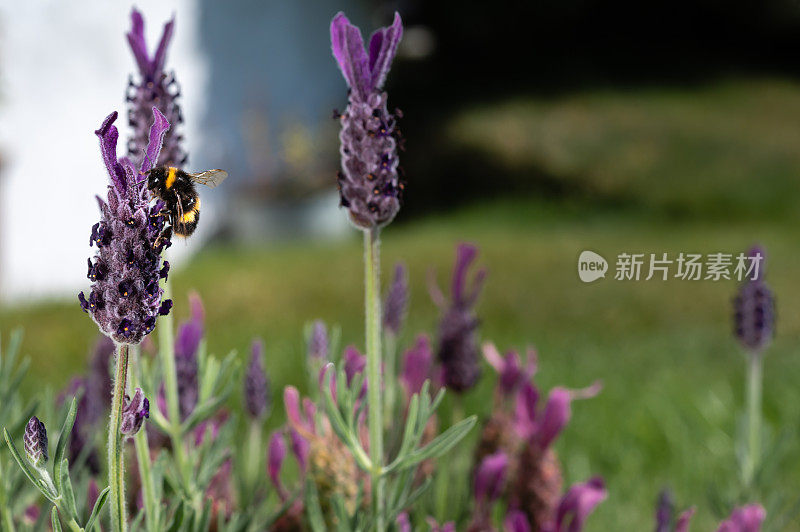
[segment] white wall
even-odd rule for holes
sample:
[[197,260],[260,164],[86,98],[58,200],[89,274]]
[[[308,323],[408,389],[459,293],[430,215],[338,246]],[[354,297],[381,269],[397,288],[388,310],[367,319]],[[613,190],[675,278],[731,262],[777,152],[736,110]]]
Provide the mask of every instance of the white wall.
[[[123,96],[128,77],[136,68],[124,35],[130,26],[129,3],[98,0],[29,0],[25,2],[0,1],[0,156],[3,162],[0,177],[0,299],[23,302],[43,296],[74,297],[77,290],[87,288],[86,259],[92,252],[88,245],[90,228],[99,218],[94,194],[104,194],[108,178],[101,160],[95,131],[105,116],[115,109],[121,113],[117,123],[121,133],[119,153],[123,154],[128,130]],[[196,25],[197,10],[194,0],[147,0],[136,3],[146,19],[146,34],[150,48],[155,47],[163,24],[173,13],[177,13],[176,30],[167,60],[167,69],[174,69],[183,88],[184,128],[189,153],[198,144],[206,69],[198,51]],[[170,260],[178,263],[203,237],[203,223],[190,245],[178,241],[172,246]],[[213,219],[213,212],[205,211],[204,222]]]

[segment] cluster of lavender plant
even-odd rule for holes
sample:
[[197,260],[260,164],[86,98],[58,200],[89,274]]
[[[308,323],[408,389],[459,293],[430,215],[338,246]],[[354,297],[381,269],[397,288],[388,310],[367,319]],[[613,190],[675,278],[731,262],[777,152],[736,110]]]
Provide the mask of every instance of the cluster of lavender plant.
[[[117,158],[117,113],[111,113],[96,132],[109,180],[106,200],[98,198],[102,218],[91,230],[90,244],[98,249],[89,263],[90,292],[78,300],[102,333],[85,373],[73,379],[60,397],[61,415],[45,404],[41,419],[33,415],[37,405],[24,406],[17,389],[26,366],[17,367],[18,335],[0,360],[0,421],[11,457],[0,454],[0,528],[13,532],[19,526],[39,530],[96,530],[199,531],[396,530],[544,532],[579,532],[609,491],[598,475],[566,488],[554,443],[570,422],[572,402],[599,394],[599,382],[579,390],[555,386],[545,400],[534,379],[539,361],[534,350],[501,352],[489,341],[481,347],[477,304],[488,270],[473,268],[479,249],[470,243],[457,246],[449,298],[432,282],[429,294],[441,313],[436,335],[418,334],[409,346],[402,343],[409,302],[409,273],[399,263],[383,299],[380,287],[379,233],[399,212],[404,184],[399,174],[397,112],[390,114],[383,86],[402,36],[401,18],[373,33],[366,48],[359,30],[340,12],[331,24],[332,51],[349,87],[349,105],[340,118],[342,167],[338,181],[342,203],[354,225],[364,233],[366,334],[363,349],[351,344],[340,350],[338,329],[318,320],[306,326],[307,397],[294,385],[285,386],[282,396],[287,422],[266,437],[272,392],[268,375],[269,341],[253,340],[244,368],[234,351],[220,359],[205,352],[205,312],[198,294],[189,296],[189,317],[175,332],[165,250],[163,205],[147,191],[145,173],[158,164],[184,165],[187,155],[175,128],[182,120],[175,77],[163,70],[176,21],[168,21],[154,55],[147,52],[142,15],[134,9],[128,40],[139,69],[139,80],[129,82],[129,156]],[[761,353],[773,330],[774,303],[762,275],[744,286],[736,302],[736,335],[750,352],[751,372],[760,371]],[[452,479],[445,457],[455,448],[466,458],[470,489],[469,504],[447,522],[438,523],[424,495],[438,479]],[[453,392],[455,404],[482,379],[481,354],[496,374],[491,413],[479,424],[476,417],[453,413],[451,427],[440,431],[446,416],[439,412],[446,391]],[[750,381],[750,459],[745,479],[752,479],[759,460],[760,372]],[[756,532],[766,517],[761,505],[737,507],[718,529],[725,532]],[[670,499],[663,495],[656,512],[656,531],[687,531],[693,507],[676,516]],[[53,449],[42,419],[64,419]],[[229,409],[236,381],[241,383],[241,409]],[[461,441],[477,425],[477,445],[471,450]],[[98,438],[108,418],[108,439]],[[20,453],[11,434],[25,442]],[[150,338],[158,324],[157,344]]]

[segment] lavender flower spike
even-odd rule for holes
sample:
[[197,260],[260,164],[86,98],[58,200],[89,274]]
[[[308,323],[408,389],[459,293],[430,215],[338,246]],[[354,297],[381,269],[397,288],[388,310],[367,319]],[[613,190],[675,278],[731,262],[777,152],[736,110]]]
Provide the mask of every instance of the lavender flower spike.
[[[775,313],[774,295],[764,280],[764,262],[762,259],[761,270],[755,280],[749,280],[743,283],[738,294],[734,300],[734,333],[739,342],[748,350],[755,353],[759,353],[765,349],[771,340],[774,333]],[[766,252],[757,245],[747,253],[751,257],[764,257]]]
[[384,302],[383,315],[383,320],[384,326],[387,332],[397,336],[399,333],[406,316],[408,301],[408,294],[409,290],[407,269],[402,263],[398,263],[395,267],[394,277],[390,286]]
[[92,229],[90,244],[99,247],[93,260],[89,259],[88,277],[92,282],[92,289],[88,298],[81,291],[79,301],[84,311],[89,313],[102,332],[119,344],[137,344],[155,328],[157,317],[168,313],[172,305],[171,299],[163,301],[159,280],[167,275],[166,267],[162,269],[160,251],[170,244],[168,239],[160,238],[164,225],[164,218],[158,215],[160,205],[149,206],[151,196],[145,184],[145,173],[153,167],[151,161],[157,160],[164,135],[169,127],[168,120],[154,107],[154,123],[150,131],[150,141],[146,150],[148,155],[138,170],[126,156],[118,160],[116,154],[118,131],[113,124],[117,117],[116,111],[108,116],[96,133],[100,139],[101,152],[110,178],[106,203],[98,197],[102,218]]
[[262,341],[257,340],[252,343],[250,363],[245,378],[244,388],[245,400],[245,408],[247,412],[253,419],[257,420],[263,418],[269,407],[269,384],[265,372],[263,361],[263,353],[264,349]]
[[367,230],[381,227],[389,223],[399,211],[403,186],[398,175],[397,140],[399,133],[395,127],[395,116],[387,110],[387,94],[381,90],[402,36],[402,24],[399,14],[395,14],[393,25],[378,30],[372,35],[367,54],[359,28],[351,24],[343,13],[338,13],[331,23],[332,52],[350,89],[348,106],[345,112],[337,117],[341,120],[342,129],[340,134],[342,167],[338,180],[341,205],[349,210],[350,220],[359,228]]
[[165,135],[163,148],[157,160],[156,166],[176,166],[181,167],[185,165],[187,157],[181,146],[182,136],[176,133],[176,126],[183,122],[182,110],[176,101],[180,95],[180,89],[173,73],[166,74],[164,70],[167,49],[174,30],[174,18],[165,24],[159,44],[152,57],[148,52],[144,35],[144,21],[140,12],[134,8],[131,13],[132,28],[126,36],[139,69],[140,80],[136,82],[130,78],[126,97],[129,104],[128,118],[134,132],[128,141],[128,153],[139,165],[142,161],[149,138],[148,133],[153,123],[151,109],[156,106],[174,127]]
[[34,415],[27,424],[24,436],[24,448],[26,456],[33,466],[38,468],[43,466],[48,460],[48,440],[45,425]]
[[198,398],[198,364],[197,353],[204,334],[204,319],[205,313],[200,296],[193,291],[189,296],[191,315],[190,319],[179,326],[174,346],[176,370],[178,385],[179,408],[182,420],[190,415],[196,406]]
[[328,359],[329,343],[328,332],[325,323],[321,320],[317,320],[312,323],[308,341],[308,359],[324,361]]
[[149,418],[149,411],[150,405],[141,388],[136,388],[132,400],[126,396],[124,403],[120,428],[121,433],[128,436],[134,436],[141,428],[145,418]]

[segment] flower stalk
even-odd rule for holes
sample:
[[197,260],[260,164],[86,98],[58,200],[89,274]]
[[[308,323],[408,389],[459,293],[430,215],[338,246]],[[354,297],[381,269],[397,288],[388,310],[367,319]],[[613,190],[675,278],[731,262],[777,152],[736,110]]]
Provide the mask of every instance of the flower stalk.
[[376,521],[376,531],[381,532],[385,530],[384,481],[382,477],[383,461],[383,406],[381,402],[381,314],[379,272],[380,266],[379,251],[379,228],[364,230],[365,262],[365,297],[368,395],[369,432],[373,509]]
[[760,353],[755,352],[749,354],[747,396],[747,411],[748,437],[747,458],[744,469],[745,483],[748,486],[752,485],[760,458],[760,443],[762,408],[762,357]]
[[124,532],[127,528],[126,504],[124,490],[124,471],[122,437],[120,430],[122,419],[129,351],[129,346],[125,344],[118,344],[117,349],[116,364],[108,441],[108,463],[110,494],[110,505],[112,530],[116,532]]
[[[134,442],[142,488],[145,511],[145,520],[146,530],[153,532],[159,530],[159,506],[155,496],[155,490],[150,460],[149,443],[146,430],[139,430],[134,437]],[[132,346],[131,388],[139,385],[141,381],[141,363],[139,346]]]

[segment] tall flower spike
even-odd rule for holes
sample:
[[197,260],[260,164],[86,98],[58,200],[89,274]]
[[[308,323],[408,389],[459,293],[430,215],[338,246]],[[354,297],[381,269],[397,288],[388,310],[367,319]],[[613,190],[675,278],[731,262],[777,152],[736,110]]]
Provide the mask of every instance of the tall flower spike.
[[197,403],[198,395],[198,366],[197,353],[204,334],[204,318],[205,314],[201,299],[198,294],[193,292],[189,296],[191,315],[190,319],[179,326],[175,345],[175,359],[180,411],[182,419],[188,416],[194,409]]
[[98,197],[102,218],[92,229],[90,243],[98,247],[94,260],[90,259],[88,276],[93,285],[88,298],[81,292],[78,299],[83,310],[89,313],[102,332],[118,343],[137,344],[154,329],[157,317],[168,313],[172,305],[171,300],[162,301],[162,290],[158,283],[162,275],[160,251],[170,243],[168,239],[160,238],[165,223],[163,217],[158,215],[158,206],[149,207],[151,196],[145,184],[145,173],[153,167],[151,161],[157,160],[164,135],[169,127],[168,121],[157,109],[153,108],[154,122],[150,132],[146,158],[138,168],[127,158],[116,159],[118,131],[113,124],[117,117],[116,111],[108,116],[96,133],[100,139],[101,152],[110,178],[106,203]]
[[406,316],[408,301],[408,274],[406,268],[402,263],[398,263],[395,267],[394,277],[388,291],[384,302],[383,317],[383,321],[386,331],[396,336],[398,335]]
[[754,352],[760,352],[767,347],[774,333],[775,311],[774,296],[764,279],[764,250],[757,246],[749,251],[748,256],[760,261],[760,270],[755,280],[748,280],[743,283],[738,294],[734,300],[734,332],[736,337],[745,348]]
[[30,419],[25,431],[24,438],[24,448],[26,456],[33,466],[38,468],[43,466],[48,460],[48,441],[46,429],[44,423],[34,416]]
[[124,403],[120,428],[121,433],[128,436],[134,436],[141,428],[145,418],[149,418],[149,411],[150,405],[141,388],[136,388],[132,399],[126,396]]
[[263,361],[263,353],[264,351],[263,342],[259,340],[255,340],[252,344],[251,349],[251,358],[245,378],[244,389],[246,411],[253,419],[257,420],[263,418],[269,407],[269,384],[265,372]]
[[350,89],[348,106],[344,113],[337,116],[343,126],[340,134],[342,165],[339,182],[341,205],[349,210],[350,220],[359,228],[368,230],[386,225],[395,217],[400,208],[403,185],[398,174],[397,140],[399,136],[394,115],[387,110],[387,94],[381,90],[402,36],[402,21],[397,13],[391,26],[379,29],[372,35],[367,53],[359,28],[351,24],[341,11],[331,22],[331,38],[333,54]]
[[446,299],[435,285],[431,285],[431,297],[443,310],[439,328],[439,343],[438,356],[443,368],[443,380],[448,389],[458,392],[466,391],[474,385],[480,375],[479,352],[475,334],[479,321],[475,315],[473,309],[486,275],[486,270],[482,269],[477,272],[469,290],[466,288],[468,270],[478,254],[477,248],[469,244],[459,244],[457,251],[457,258],[454,268],[450,303]]
[[144,21],[140,12],[134,8],[131,13],[132,28],[126,36],[139,69],[139,79],[136,83],[131,76],[127,91],[127,100],[129,104],[128,118],[134,132],[128,140],[128,152],[137,164],[141,164],[149,138],[148,131],[153,123],[151,109],[156,106],[174,127],[165,135],[163,148],[157,160],[156,166],[185,166],[187,156],[181,145],[182,137],[177,131],[177,126],[183,122],[182,112],[177,100],[180,95],[180,88],[173,73],[165,74],[164,69],[167,51],[174,29],[174,18],[165,24],[159,44],[152,58],[148,53],[144,33]]

